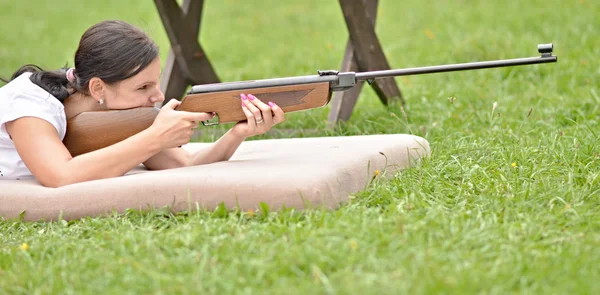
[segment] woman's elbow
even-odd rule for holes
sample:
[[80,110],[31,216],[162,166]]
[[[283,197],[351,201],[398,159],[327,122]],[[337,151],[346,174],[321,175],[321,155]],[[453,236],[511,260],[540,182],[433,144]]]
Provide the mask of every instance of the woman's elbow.
[[36,175],[36,178],[43,186],[51,188],[58,188],[73,184],[96,179],[106,178],[106,176],[96,176],[86,175],[82,173],[78,174],[66,171],[60,172],[49,173],[42,175]]
[[146,168],[150,170],[162,170],[178,168],[187,167],[192,165],[192,159],[190,155],[186,153],[182,154],[176,152],[170,151],[160,153],[153,157],[152,157],[143,163]]
[[41,184],[46,187],[51,188],[59,188],[76,182],[73,177],[69,177],[68,175],[52,174],[51,175],[41,176],[36,177]]

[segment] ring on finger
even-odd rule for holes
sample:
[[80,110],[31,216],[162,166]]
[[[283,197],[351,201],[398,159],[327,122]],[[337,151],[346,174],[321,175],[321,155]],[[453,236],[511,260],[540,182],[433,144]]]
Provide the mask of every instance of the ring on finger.
[[264,121],[262,117],[259,117],[256,121],[257,124],[262,124]]

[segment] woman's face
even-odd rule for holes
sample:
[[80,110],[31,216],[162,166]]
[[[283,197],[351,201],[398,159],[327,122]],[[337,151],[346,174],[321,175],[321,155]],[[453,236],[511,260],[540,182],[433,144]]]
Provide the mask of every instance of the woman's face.
[[126,109],[138,107],[153,107],[155,103],[164,101],[165,98],[160,89],[160,83],[159,85],[161,71],[160,64],[160,59],[156,58],[143,70],[134,76],[113,85],[106,85],[104,93],[104,101],[108,109]]

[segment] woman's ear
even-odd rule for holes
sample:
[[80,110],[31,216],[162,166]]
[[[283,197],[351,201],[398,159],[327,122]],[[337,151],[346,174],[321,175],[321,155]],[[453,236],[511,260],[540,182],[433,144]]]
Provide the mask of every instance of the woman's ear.
[[90,94],[96,101],[100,101],[100,99],[104,99],[106,89],[106,85],[105,84],[100,78],[95,77],[89,80],[89,88]]

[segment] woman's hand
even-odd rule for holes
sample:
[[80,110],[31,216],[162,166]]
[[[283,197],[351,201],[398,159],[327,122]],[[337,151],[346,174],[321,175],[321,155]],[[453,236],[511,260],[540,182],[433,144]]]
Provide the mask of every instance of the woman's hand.
[[158,137],[161,149],[167,149],[181,146],[188,143],[193,133],[194,129],[198,127],[198,122],[212,119],[215,114],[190,112],[182,111],[176,111],[175,109],[181,102],[175,99],[171,99],[160,111],[150,128],[153,130]]
[[251,94],[244,94],[240,94],[242,110],[243,110],[246,116],[247,120],[243,122],[239,122],[232,128],[231,132],[235,135],[244,138],[265,133],[271,129],[276,124],[282,123],[285,119],[283,110],[278,106],[272,102],[264,103]]

